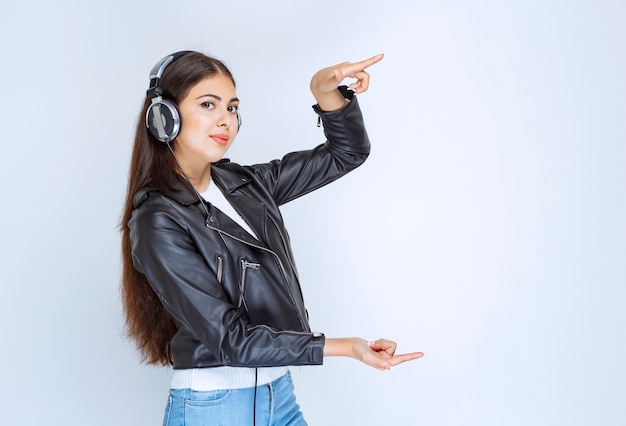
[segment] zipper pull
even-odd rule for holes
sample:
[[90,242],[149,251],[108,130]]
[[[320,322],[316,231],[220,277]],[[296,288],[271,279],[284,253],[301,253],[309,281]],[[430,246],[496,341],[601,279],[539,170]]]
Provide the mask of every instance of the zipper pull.
[[241,262],[242,268],[245,269],[252,269],[257,270],[260,268],[260,264],[247,261],[246,259],[242,259]]
[[317,119],[317,127],[321,127],[321,115],[323,112],[319,106],[320,105],[316,104],[312,106],[313,109],[318,116]]

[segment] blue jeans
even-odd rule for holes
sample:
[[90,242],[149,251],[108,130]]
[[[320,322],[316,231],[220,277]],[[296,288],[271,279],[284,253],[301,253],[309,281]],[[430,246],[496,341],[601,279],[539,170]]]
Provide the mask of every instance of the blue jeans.
[[[163,426],[252,426],[254,421],[255,394],[253,388],[210,391],[196,391],[189,389],[171,389],[165,412]],[[289,372],[276,380],[268,384],[258,386],[256,392],[256,426],[302,426],[307,425],[296,401],[291,375]]]

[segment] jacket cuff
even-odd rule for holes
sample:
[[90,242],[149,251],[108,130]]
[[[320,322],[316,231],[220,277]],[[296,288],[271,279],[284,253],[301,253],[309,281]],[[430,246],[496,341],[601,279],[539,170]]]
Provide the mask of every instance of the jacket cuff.
[[313,109],[318,115],[332,113],[341,111],[347,107],[350,103],[354,97],[355,92],[350,89],[347,86],[343,85],[338,87],[338,89],[343,97],[348,101],[345,106],[337,110],[331,111],[325,111],[320,108],[318,103],[312,106]]
[[311,351],[311,357],[313,365],[323,365],[323,354],[325,343],[325,338],[324,334],[318,333],[314,333],[312,342]]

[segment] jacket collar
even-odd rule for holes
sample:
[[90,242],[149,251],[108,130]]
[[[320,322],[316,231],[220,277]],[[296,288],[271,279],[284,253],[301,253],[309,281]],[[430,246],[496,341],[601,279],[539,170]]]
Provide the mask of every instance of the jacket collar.
[[[151,192],[160,192],[179,203],[186,206],[200,202],[190,183],[178,174],[172,174],[168,182],[169,188],[160,190],[152,187],[147,187],[137,192],[133,200],[133,204],[135,208],[148,198]],[[212,179],[216,184],[224,189],[229,193],[231,193],[242,186],[246,185],[251,180],[221,166],[228,163],[230,161],[226,159],[212,165],[211,170]]]
[[212,178],[218,186],[224,189],[229,193],[231,193],[250,182],[249,178],[234,172],[222,166],[229,163],[229,160],[223,160],[212,165],[211,174]]

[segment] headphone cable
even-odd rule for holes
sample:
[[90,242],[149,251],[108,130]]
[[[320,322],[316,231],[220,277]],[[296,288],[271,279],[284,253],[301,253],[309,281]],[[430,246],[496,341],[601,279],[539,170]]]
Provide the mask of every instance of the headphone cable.
[[255,367],[255,379],[254,392],[253,411],[253,426],[256,426],[256,406],[257,394],[258,374],[258,369],[259,368]]
[[185,179],[191,188],[193,192],[200,202],[203,208],[206,215],[206,220],[208,220],[210,214],[208,209],[204,202],[203,198],[201,196],[198,191],[197,191],[184,171],[179,161],[177,156],[171,146],[170,142],[166,142],[166,144],[173,156],[175,160],[177,167],[182,175]]

